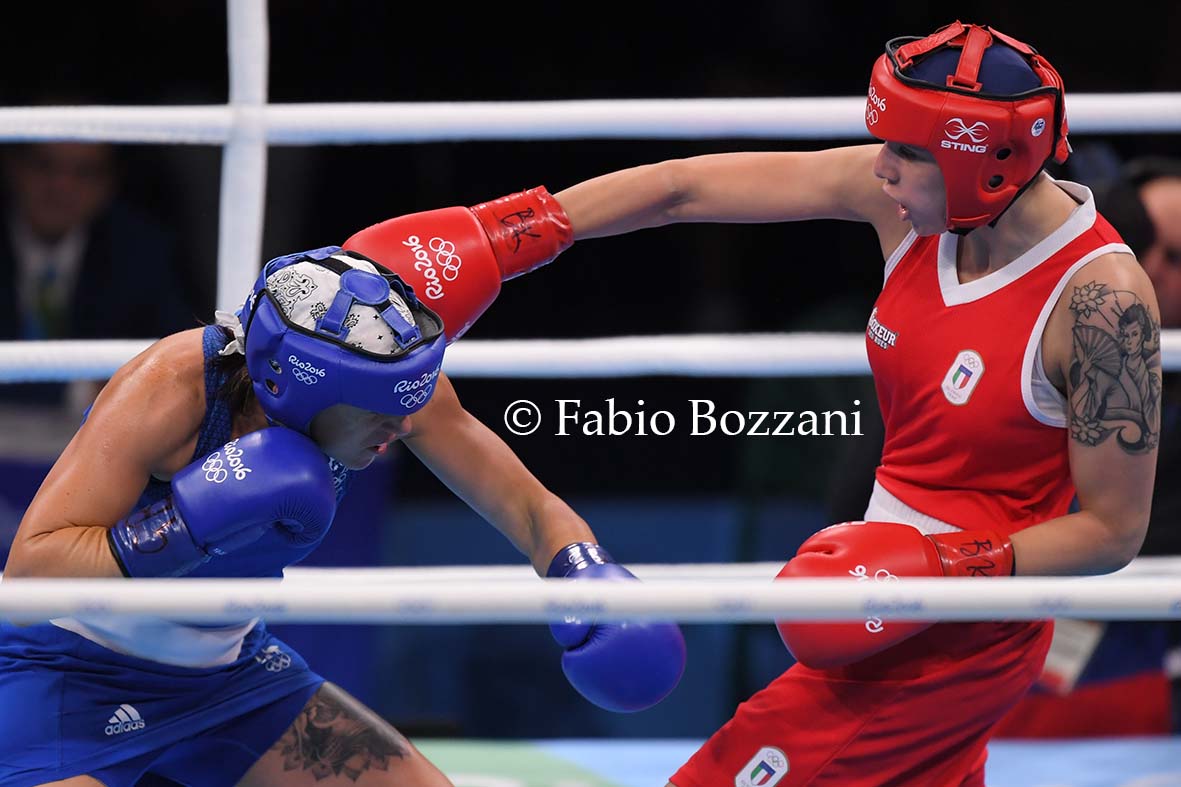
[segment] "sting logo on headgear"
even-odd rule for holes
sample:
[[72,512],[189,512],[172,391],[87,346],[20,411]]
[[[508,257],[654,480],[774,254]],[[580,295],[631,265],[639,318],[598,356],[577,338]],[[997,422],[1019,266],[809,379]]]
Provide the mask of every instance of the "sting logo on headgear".
[[982,154],[987,152],[988,148],[985,143],[989,136],[989,127],[982,121],[978,121],[970,126],[966,125],[962,118],[956,117],[948,121],[944,128],[945,139],[941,140],[939,144],[942,148]]
[[947,205],[947,229],[960,234],[997,220],[1050,160],[1063,164],[1069,154],[1062,80],[1051,64],[1031,47],[992,28],[955,22],[924,38],[910,37],[892,39],[873,67],[866,106],[866,126],[877,139],[929,150],[944,176]]
[[967,126],[962,118],[957,117],[949,120],[945,126],[945,135],[952,140],[958,140],[967,135],[973,143],[981,143],[987,140],[989,132],[988,125],[981,121],[974,122],[971,126]]

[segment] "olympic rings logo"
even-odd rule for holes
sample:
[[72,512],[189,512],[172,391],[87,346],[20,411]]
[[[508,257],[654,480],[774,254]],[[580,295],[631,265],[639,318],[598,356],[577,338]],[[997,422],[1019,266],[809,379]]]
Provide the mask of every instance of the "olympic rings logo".
[[274,672],[280,672],[291,666],[292,660],[290,655],[284,652],[275,645],[271,645],[255,655],[255,661],[264,667],[267,671]]
[[[885,568],[881,568],[874,571],[873,580],[881,582],[898,581],[898,577]],[[860,564],[848,572],[851,576],[855,577],[858,581],[864,581],[870,578],[866,567]]]
[[[237,445],[236,439],[226,444],[221,450],[208,456],[202,466],[206,481],[218,484],[223,483],[232,472],[236,480],[243,481],[252,470],[246,466],[243,460],[244,453]],[[225,456],[224,461],[222,457],[223,451]]]
[[318,381],[318,377],[297,367],[293,369],[293,377],[306,385],[315,385]]
[[886,105],[887,101],[885,97],[879,96],[874,87],[871,85],[868,93],[865,117],[868,126],[873,126],[880,120],[879,113],[886,113]]
[[405,394],[400,400],[400,404],[404,407],[408,408],[421,405],[427,401],[432,393],[433,385],[417,391]]
[[293,376],[299,381],[307,385],[312,385],[319,381],[317,379],[327,376],[325,370],[317,367],[313,364],[303,360],[294,354],[290,354],[287,360],[292,366],[293,372]]
[[207,458],[201,467],[205,472],[205,478],[207,482],[221,484],[228,478],[228,471],[224,466],[219,453],[214,453]]
[[441,270],[443,279],[447,281],[453,281],[458,277],[462,264],[462,260],[456,252],[454,243],[435,236],[429,241],[428,246],[435,254],[435,261]]
[[[437,236],[430,239],[426,248],[423,247],[420,236],[411,234],[401,243],[412,250],[414,258],[414,270],[420,273],[424,281],[424,296],[434,301],[444,297],[443,281],[452,282],[458,277],[463,261],[456,252],[456,247],[453,243]],[[433,260],[430,252],[434,252]]]

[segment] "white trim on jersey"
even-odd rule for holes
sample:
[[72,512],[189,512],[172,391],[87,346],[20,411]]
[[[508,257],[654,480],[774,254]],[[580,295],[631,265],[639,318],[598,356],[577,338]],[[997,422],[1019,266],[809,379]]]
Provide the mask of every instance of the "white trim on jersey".
[[888,258],[885,263],[883,282],[883,289],[891,274],[902,258],[910,249],[918,237],[915,231],[911,229],[908,234]]
[[1048,318],[1071,277],[1081,268],[1098,257],[1110,253],[1133,253],[1129,247],[1120,243],[1110,243],[1093,250],[1070,266],[1060,279],[1044,304],[1027,343],[1022,363],[1021,380],[1022,396],[1027,410],[1034,419],[1048,426],[1063,428],[1067,425],[1065,396],[1050,383],[1044,368],[1041,350],[1041,341]]
[[952,233],[944,233],[940,238],[938,254],[938,276],[945,306],[949,307],[975,301],[995,292],[1033,270],[1095,224],[1096,210],[1091,191],[1084,186],[1066,181],[1055,181],[1061,188],[1081,203],[1070,215],[1064,223],[1030,249],[1003,267],[979,279],[960,284],[957,267],[957,252],[959,236]]

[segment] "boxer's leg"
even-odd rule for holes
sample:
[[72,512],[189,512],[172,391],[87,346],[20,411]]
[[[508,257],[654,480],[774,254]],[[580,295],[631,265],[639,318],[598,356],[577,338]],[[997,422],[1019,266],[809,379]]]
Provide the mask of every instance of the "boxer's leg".
[[326,682],[309,700],[289,728],[246,774],[240,783],[241,787],[391,787],[451,787],[451,782],[390,724],[337,686]]

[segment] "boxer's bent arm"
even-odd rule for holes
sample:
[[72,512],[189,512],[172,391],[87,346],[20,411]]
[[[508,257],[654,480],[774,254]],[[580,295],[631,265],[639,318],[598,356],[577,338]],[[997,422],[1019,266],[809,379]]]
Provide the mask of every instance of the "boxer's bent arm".
[[[1047,372],[1065,382],[1071,475],[1077,490],[1080,511],[1025,529],[1012,537],[1017,574],[1022,575],[1103,574],[1126,566],[1137,554],[1147,530],[1155,472],[1160,423],[1160,385],[1159,310],[1150,282],[1132,255],[1108,254],[1084,267],[1068,282],[1049,324],[1043,345]],[[1118,371],[1109,360],[1119,356]],[[1156,334],[1142,340],[1140,334]]]
[[[196,432],[204,411],[200,329],[165,338],[117,371],[98,398],[88,418],[51,469],[23,517],[4,570],[6,577],[37,576],[122,577],[107,543],[107,530],[133,508],[152,472],[167,472],[176,457],[184,457],[171,469],[178,469],[191,458]],[[189,370],[195,352],[198,366],[195,373]]]
[[576,240],[620,234],[639,229],[683,222],[759,223],[831,218],[872,222],[877,226],[896,219],[896,205],[881,192],[881,183],[871,172],[880,144],[844,147],[814,152],[761,152],[716,154],[667,161],[621,170],[584,181],[554,195],[569,216]]
[[544,576],[551,560],[562,547],[573,542],[596,540],[590,528],[567,504],[548,490],[529,471],[503,440],[462,407],[449,380],[440,374],[439,388],[427,406],[413,416],[411,434],[402,440],[436,476],[479,514],[498,529],[528,558],[539,575]]

